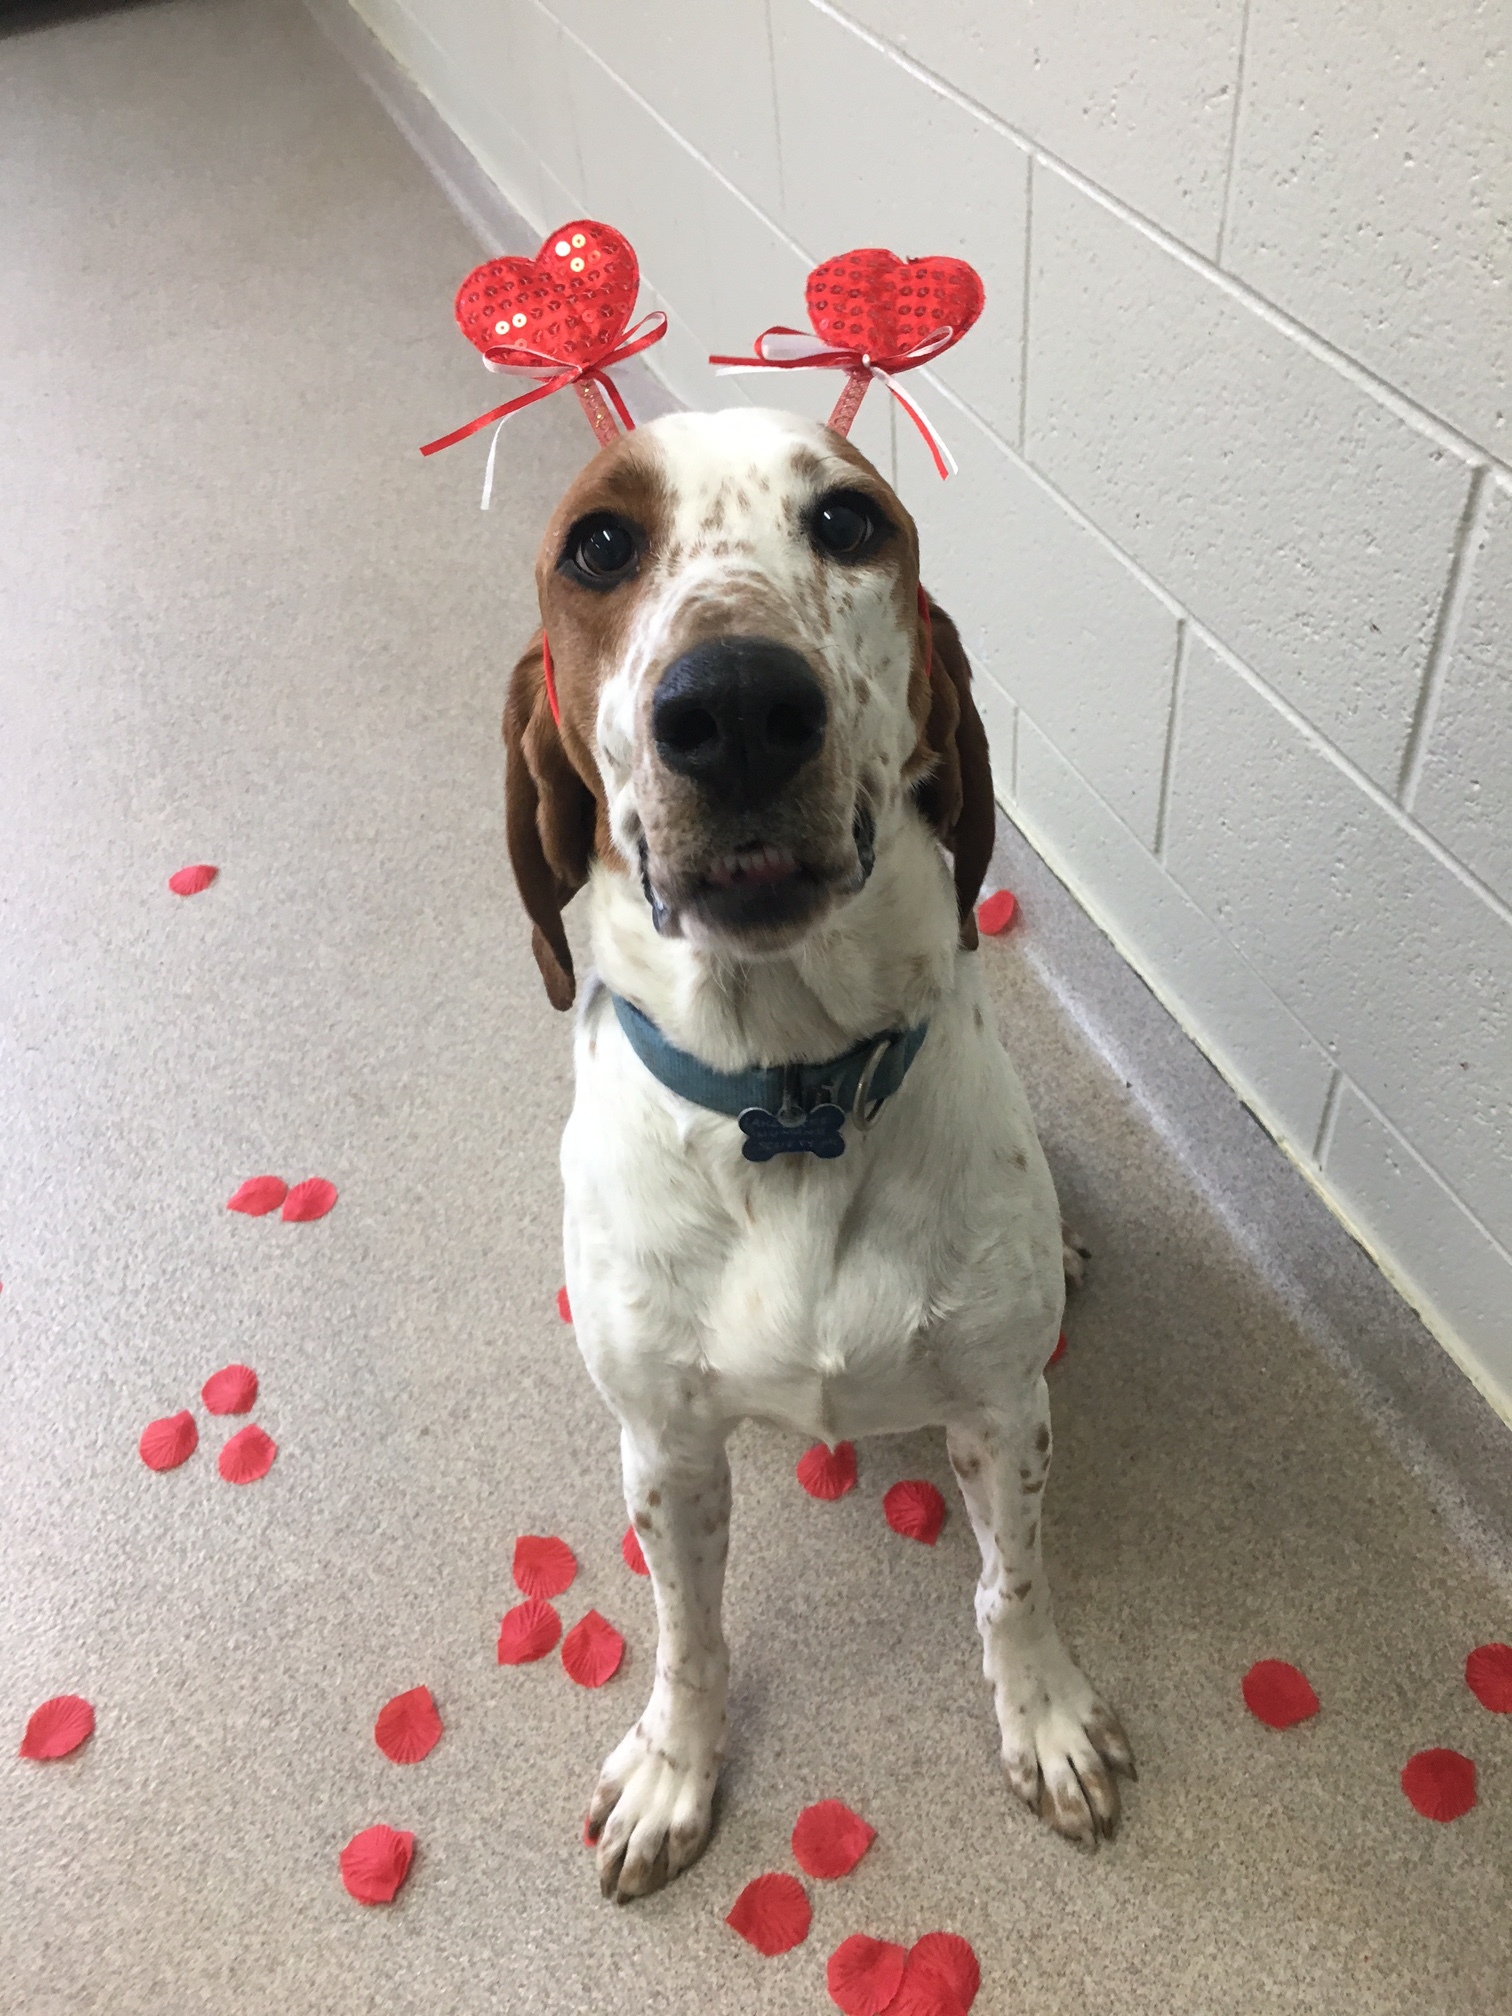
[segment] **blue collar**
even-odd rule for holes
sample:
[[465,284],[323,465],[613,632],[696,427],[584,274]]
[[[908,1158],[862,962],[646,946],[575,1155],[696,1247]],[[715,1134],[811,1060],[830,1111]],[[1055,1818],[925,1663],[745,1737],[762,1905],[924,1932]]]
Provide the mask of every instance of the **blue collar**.
[[642,1064],[663,1086],[691,1102],[736,1119],[744,1135],[743,1154],[749,1161],[764,1162],[781,1153],[807,1152],[829,1160],[844,1152],[843,1126],[848,1118],[857,1133],[868,1131],[884,1102],[899,1089],[927,1034],[928,1023],[867,1037],[837,1058],[820,1063],[799,1063],[721,1072],[673,1045],[643,1012],[609,990],[619,1024]]

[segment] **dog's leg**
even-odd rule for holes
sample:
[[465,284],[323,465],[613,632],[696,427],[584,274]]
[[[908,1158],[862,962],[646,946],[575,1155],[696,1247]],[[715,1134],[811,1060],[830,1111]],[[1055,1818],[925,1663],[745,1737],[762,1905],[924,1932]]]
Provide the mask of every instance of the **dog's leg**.
[[690,1436],[681,1422],[674,1438],[624,1426],[621,1443],[626,1499],[652,1578],[659,1628],[652,1696],[640,1720],[605,1762],[588,1816],[588,1833],[598,1846],[597,1866],[604,1896],[623,1902],[656,1891],[698,1857],[709,1838],[713,1793],[725,1742],[728,1655],[722,1631],[721,1602],[729,1532],[730,1476],[722,1432],[699,1429]]
[[981,1549],[983,1566],[975,1603],[987,1677],[994,1689],[1006,1775],[1014,1791],[1057,1831],[1090,1847],[1115,1830],[1119,1812],[1116,1773],[1134,1774],[1132,1754],[1123,1728],[1067,1654],[1056,1631],[1041,1555],[1040,1523],[1051,1450],[1048,1394],[1042,1377],[1031,1388],[1022,1414],[980,1414],[948,1428],[948,1451]]

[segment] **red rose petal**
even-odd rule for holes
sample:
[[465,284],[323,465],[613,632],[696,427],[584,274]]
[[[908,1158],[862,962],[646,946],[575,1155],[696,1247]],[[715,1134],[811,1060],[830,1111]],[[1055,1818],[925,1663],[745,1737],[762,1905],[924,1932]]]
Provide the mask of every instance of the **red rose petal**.
[[1244,1701],[1250,1712],[1269,1727],[1283,1730],[1309,1718],[1319,1712],[1319,1698],[1304,1674],[1295,1666],[1283,1661],[1269,1659],[1256,1662],[1244,1676],[1241,1685]]
[[1059,1334],[1055,1348],[1050,1357],[1046,1362],[1045,1370],[1049,1369],[1058,1363],[1065,1356],[1067,1345],[1066,1334],[1062,1330]]
[[181,868],[168,878],[168,886],[172,892],[180,896],[188,896],[199,893],[210,886],[218,875],[218,867],[207,864],[196,864]]
[[370,1905],[391,1902],[410,1872],[415,1837],[412,1832],[395,1830],[385,1825],[375,1825],[363,1830],[352,1837],[340,1853],[339,1864],[342,1883],[349,1894],[359,1903]]
[[443,1726],[428,1687],[419,1686],[390,1699],[379,1712],[374,1729],[375,1742],[390,1760],[400,1764],[409,1764],[424,1759],[435,1746],[443,1732]]
[[498,1664],[517,1665],[537,1661],[551,1651],[559,1641],[562,1631],[560,1618],[550,1603],[538,1598],[529,1598],[506,1613],[501,1622],[497,1648]]
[[323,1218],[333,1209],[338,1199],[338,1192],[335,1186],[325,1179],[314,1176],[292,1187],[283,1202],[281,1216],[285,1222],[309,1222]]
[[937,1932],[923,1935],[909,1952],[903,1980],[896,2000],[888,2007],[887,2016],[966,2016],[980,1988],[980,1969],[974,1950],[966,1940],[954,1934]]
[[570,1678],[582,1687],[595,1688],[606,1683],[619,1670],[625,1647],[624,1637],[595,1610],[591,1610],[567,1634],[562,1644],[561,1657],[563,1666]]
[[573,1321],[567,1288],[564,1284],[557,1292],[556,1303],[557,1313],[562,1321],[569,1324]]
[[626,1565],[632,1573],[642,1576],[649,1576],[650,1572],[637,1534],[633,1524],[627,1528],[622,1540],[621,1552]]
[[33,1711],[28,1720],[18,1753],[21,1757],[40,1761],[58,1759],[77,1749],[93,1732],[95,1725],[94,1709],[89,1701],[77,1695],[66,1694],[50,1698]]
[[254,1406],[258,1393],[258,1378],[252,1368],[232,1362],[208,1378],[201,1390],[202,1402],[211,1414],[219,1416],[246,1413]]
[[796,1475],[803,1489],[811,1496],[822,1500],[833,1501],[852,1490],[856,1484],[857,1469],[854,1444],[842,1441],[831,1450],[823,1443],[814,1444],[799,1460],[796,1466]]
[[905,1480],[896,1484],[884,1495],[883,1506],[887,1523],[896,1533],[930,1546],[935,1544],[945,1518],[946,1508],[942,1495],[933,1484],[923,1480]]
[[808,1875],[830,1880],[848,1874],[865,1854],[875,1836],[875,1830],[863,1818],[838,1800],[830,1799],[811,1804],[799,1814],[790,1839],[794,1857]]
[[769,1957],[791,1950],[807,1937],[811,1923],[811,1906],[800,1882],[789,1874],[773,1872],[757,1876],[745,1886],[726,1917],[726,1923],[757,1950]]
[[525,1595],[548,1598],[562,1594],[574,1580],[577,1566],[575,1556],[563,1541],[555,1536],[521,1535],[516,1541],[513,1560],[513,1576],[517,1586]]
[[1446,1823],[1460,1818],[1476,1805],[1476,1767],[1471,1759],[1451,1749],[1432,1748],[1415,1753],[1401,1771],[1402,1789],[1412,1805],[1424,1817]]
[[976,914],[979,931],[987,935],[1000,935],[1006,933],[1015,922],[1018,911],[1017,897],[1009,890],[1001,890],[986,898],[978,905]]
[[1468,1655],[1465,1667],[1466,1683],[1483,1707],[1497,1713],[1512,1713],[1512,1646],[1498,1642],[1480,1645]]
[[289,1193],[287,1184],[277,1175],[263,1175],[246,1180],[227,1202],[226,1209],[247,1215],[258,1216],[267,1215],[283,1204]]
[[152,1470],[162,1472],[173,1469],[184,1462],[195,1450],[199,1439],[197,1426],[191,1413],[185,1409],[177,1414],[155,1420],[145,1427],[139,1439],[139,1453],[142,1461]]
[[848,2016],[882,2016],[899,1991],[908,1957],[905,1949],[900,1945],[856,1933],[844,1941],[828,1958],[827,1983],[832,2001]]
[[249,1424],[228,1439],[221,1449],[218,1459],[219,1473],[226,1482],[240,1485],[259,1480],[267,1474],[277,1453],[277,1444],[257,1424]]

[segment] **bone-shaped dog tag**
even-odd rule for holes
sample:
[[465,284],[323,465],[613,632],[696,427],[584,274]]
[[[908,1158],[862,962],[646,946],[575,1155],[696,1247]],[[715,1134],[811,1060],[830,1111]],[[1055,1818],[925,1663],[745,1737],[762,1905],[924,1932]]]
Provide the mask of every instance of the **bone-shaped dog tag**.
[[745,1159],[755,1162],[765,1162],[782,1153],[809,1153],[824,1159],[832,1159],[844,1153],[845,1145],[842,1131],[845,1117],[843,1109],[831,1103],[824,1103],[792,1122],[785,1121],[777,1115],[758,1107],[747,1108],[738,1117],[738,1124],[745,1137],[742,1151]]

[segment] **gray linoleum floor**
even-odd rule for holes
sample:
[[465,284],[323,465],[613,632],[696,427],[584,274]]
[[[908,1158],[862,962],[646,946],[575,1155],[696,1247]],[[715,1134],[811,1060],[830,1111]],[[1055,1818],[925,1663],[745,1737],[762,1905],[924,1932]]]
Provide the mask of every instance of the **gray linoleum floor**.
[[[933,1553],[889,1534],[878,1501],[900,1475],[951,1481],[936,1437],[862,1447],[860,1489],[833,1506],[798,1492],[791,1441],[757,1428],[739,1436],[731,1597],[735,1730],[717,1839],[686,1880],[628,1911],[601,1903],[577,1831],[599,1757],[638,1712],[651,1658],[649,1592],[620,1565],[615,1435],[559,1320],[556,1137],[568,1100],[568,1030],[539,993],[504,861],[497,724],[504,667],[531,620],[528,559],[543,516],[588,445],[580,415],[560,400],[515,423],[498,508],[481,516],[470,450],[423,464],[415,445],[480,408],[487,389],[447,307],[477,251],[394,129],[295,5],[166,0],[0,31],[3,689],[0,753],[0,1547],[0,1749],[43,1696],[78,1690],[97,1704],[97,1735],[67,1763],[0,1762],[0,2007],[19,2016],[821,2011],[824,1957],[845,1934],[961,1930],[981,1954],[981,2012],[1491,2012],[1512,2007],[1512,1721],[1480,1710],[1459,1678],[1468,1647],[1512,1632],[1508,1600],[1465,1561],[1103,1067],[1036,988],[1011,940],[982,953],[1069,1208],[1097,1251],[1054,1382],[1058,1451],[1046,1532],[1063,1626],[1132,1731],[1142,1766],[1120,1841],[1090,1860],[1041,1831],[1004,1793],[971,1621],[972,1543],[955,1513]],[[564,1613],[600,1607],[628,1634],[625,1670],[599,1693],[574,1689],[555,1663],[501,1671],[492,1652],[518,1530],[560,1531],[584,1564]],[[797,1808],[834,1794],[869,1815],[879,1839],[852,1878],[818,1887],[809,1943],[763,1961],[721,1923],[749,1876],[784,1866]],[[185,1468],[154,1476],[136,1459],[137,1432],[235,1358],[257,1367],[278,1462],[255,1488],[220,1483],[215,1423]],[[341,1842],[379,1818],[417,1831],[415,1872],[394,1908],[361,1910],[335,1880]],[[1396,1783],[1411,1750],[1443,1742],[1475,1755],[1482,1803],[1452,1827],[1418,1818]],[[1238,1676],[1270,1654],[1302,1662],[1325,1702],[1315,1723],[1280,1736],[1247,1718]],[[337,1181],[337,1211],[306,1228],[228,1216],[222,1199],[264,1169]],[[418,1681],[433,1688],[448,1729],[428,1762],[400,1771],[371,1742],[376,1707]],[[195,859],[221,865],[213,890],[179,902],[164,877]]]

